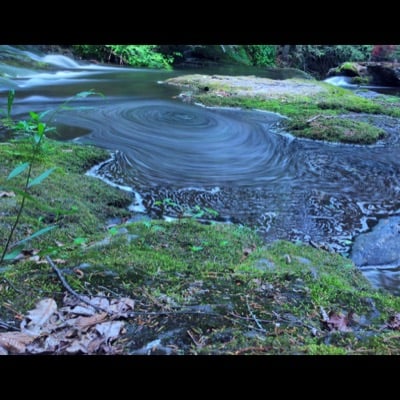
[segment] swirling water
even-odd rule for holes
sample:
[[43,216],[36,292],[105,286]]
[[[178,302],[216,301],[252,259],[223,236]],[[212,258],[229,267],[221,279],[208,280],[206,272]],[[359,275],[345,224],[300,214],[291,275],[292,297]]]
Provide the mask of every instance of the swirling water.
[[[132,211],[159,216],[155,201],[169,198],[181,207],[191,208],[197,205],[214,209],[219,213],[216,220],[254,226],[267,241],[278,239],[310,241],[327,244],[333,249],[347,255],[355,236],[373,227],[380,218],[400,213],[400,176],[399,139],[400,125],[398,120],[380,116],[369,117],[389,133],[388,139],[371,146],[335,144],[295,138],[281,129],[282,116],[273,113],[235,109],[208,108],[182,102],[177,96],[180,90],[161,83],[164,79],[189,71],[162,71],[73,64],[55,56],[49,59],[58,67],[54,71],[34,72],[8,79],[16,88],[15,115],[24,116],[29,110],[40,111],[57,107],[67,98],[83,90],[95,89],[105,95],[73,102],[75,109],[59,113],[54,121],[58,125],[59,139],[95,144],[110,150],[110,159],[90,171],[94,175],[132,191]],[[169,206],[165,213],[172,217],[179,215],[177,207]],[[0,81],[0,93],[9,89]]]

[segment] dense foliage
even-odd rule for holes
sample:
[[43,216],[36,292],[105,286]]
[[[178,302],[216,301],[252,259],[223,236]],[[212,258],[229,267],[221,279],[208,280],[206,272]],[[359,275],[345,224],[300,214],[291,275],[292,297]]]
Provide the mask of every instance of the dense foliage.
[[274,66],[276,61],[277,50],[277,46],[273,45],[246,45],[244,47],[253,65],[258,66]]
[[76,45],[72,47],[76,53],[83,58],[88,59],[95,59],[104,62],[110,62],[138,67],[161,68],[170,69],[176,53],[168,55],[160,53],[157,45]]
[[306,72],[310,73],[318,78],[324,78],[329,70],[329,69],[337,66],[346,61],[366,61],[370,59],[372,49],[373,45],[293,45],[289,46],[282,46],[285,48],[278,60],[278,64],[298,68]]
[[218,64],[238,64],[262,67],[268,66],[293,67],[304,71],[320,79],[325,78],[330,68],[334,68],[346,61],[391,60],[399,58],[399,51],[395,45],[271,45],[264,44],[242,45],[204,45],[200,44],[190,45],[175,45],[73,45],[74,52],[82,58],[140,67],[161,68],[170,68],[174,65],[182,64],[202,66]]

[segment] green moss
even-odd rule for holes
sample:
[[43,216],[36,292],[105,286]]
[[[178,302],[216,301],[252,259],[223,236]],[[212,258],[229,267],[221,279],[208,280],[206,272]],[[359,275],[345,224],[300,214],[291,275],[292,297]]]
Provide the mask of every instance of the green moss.
[[[49,296],[61,302],[65,289],[44,259],[45,254],[50,255],[72,287],[81,293],[94,293],[107,291],[135,298],[135,310],[143,316],[127,321],[126,352],[136,348],[140,340],[144,343],[155,340],[161,332],[175,332],[174,342],[181,354],[399,354],[396,336],[385,324],[400,311],[400,298],[373,289],[349,259],[304,245],[280,241],[265,245],[255,232],[247,228],[224,224],[204,225],[190,218],[172,222],[157,220],[124,224],[111,231],[106,228],[108,217],[127,215],[126,208],[131,199],[128,195],[95,179],[76,173],[108,156],[105,152],[91,147],[56,143],[49,140],[47,151],[40,155],[43,165],[34,170],[35,175],[45,166],[57,166],[57,170],[31,193],[37,202],[28,204],[14,240],[22,239],[29,233],[50,223],[57,223],[58,228],[27,243],[25,259],[12,265],[2,265],[0,271],[0,319],[9,321],[31,309],[38,300]],[[0,168],[0,186],[7,185],[5,178],[15,164],[12,154],[22,162],[26,149],[23,141],[0,145],[0,155],[4,161]],[[18,199],[2,197],[0,201],[0,244],[4,243],[15,215]],[[322,309],[327,313],[333,312],[345,315],[352,313],[356,316],[350,323],[351,332],[334,332],[323,322]],[[49,210],[62,209],[58,215],[51,216]],[[80,277],[73,271],[82,270]]]
[[353,62],[345,62],[338,67],[338,71],[341,73],[345,73],[348,74],[352,76],[357,75],[359,75],[359,72],[357,68],[357,64]]
[[366,76],[362,77],[360,76],[356,76],[351,79],[351,83],[354,84],[363,85],[367,85],[371,83],[371,81],[370,77]]
[[367,123],[340,118],[322,118],[324,117],[313,120],[306,120],[297,118],[287,122],[286,125],[287,129],[295,135],[300,137],[304,137],[312,139],[343,142],[346,143],[356,143],[369,144],[374,143],[379,139],[383,138],[386,134],[384,130]]
[[[368,99],[357,95],[352,91],[322,82],[315,82],[311,85],[309,81],[299,79],[289,80],[287,87],[283,86],[276,89],[274,82],[269,83],[271,88],[269,92],[267,84],[263,93],[255,89],[250,76],[246,85],[246,80],[242,78],[233,83],[223,77],[210,77],[203,75],[190,75],[168,80],[169,83],[190,87],[193,91],[194,100],[209,106],[237,107],[251,109],[257,109],[275,112],[290,118],[285,124],[286,128],[294,135],[307,138],[348,143],[369,144],[374,143],[385,136],[385,131],[365,122],[352,121],[345,118],[349,114],[357,113],[378,114],[400,117],[400,101],[396,98],[392,100],[388,98]],[[207,85],[210,90],[206,92],[199,89]],[[331,118],[336,116],[341,118]]]
[[347,353],[345,349],[336,347],[336,346],[321,344],[313,344],[306,346],[302,349],[304,350],[306,354],[315,355],[346,355]]
[[[109,186],[97,179],[87,176],[82,176],[82,172],[101,160],[105,160],[109,156],[105,151],[89,146],[79,146],[71,144],[62,144],[48,140],[42,151],[38,156],[38,161],[32,171],[32,176],[37,176],[47,168],[57,166],[56,170],[39,185],[33,187],[30,191],[31,196],[28,200],[19,225],[16,230],[14,240],[21,240],[32,232],[50,224],[57,224],[58,228],[47,235],[37,239],[37,243],[43,242],[46,247],[53,245],[55,241],[70,242],[76,237],[89,235],[104,229],[105,219],[129,214],[123,207],[127,207],[131,201],[130,196],[126,193]],[[0,187],[15,193],[22,187],[25,178],[23,174],[14,180],[6,181],[7,176],[16,165],[29,159],[30,145],[25,141],[16,141],[12,143],[0,145],[0,156],[3,162],[0,166]],[[15,218],[21,199],[17,196],[0,200],[0,214],[2,218],[0,224],[0,244],[5,243],[10,228]]]

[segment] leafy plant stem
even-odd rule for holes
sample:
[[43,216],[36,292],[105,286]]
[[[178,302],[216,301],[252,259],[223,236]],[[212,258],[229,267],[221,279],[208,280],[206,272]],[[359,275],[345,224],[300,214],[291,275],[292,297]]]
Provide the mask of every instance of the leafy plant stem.
[[[3,261],[6,254],[11,243],[15,230],[18,225],[25,204],[26,196],[23,195],[17,215],[13,225],[8,236],[7,240],[0,259],[0,263]],[[32,167],[36,157],[37,151],[39,149],[43,136],[41,134],[38,141],[35,145],[30,158],[28,167],[27,176],[23,191],[25,195],[28,191],[29,185],[32,169]]]

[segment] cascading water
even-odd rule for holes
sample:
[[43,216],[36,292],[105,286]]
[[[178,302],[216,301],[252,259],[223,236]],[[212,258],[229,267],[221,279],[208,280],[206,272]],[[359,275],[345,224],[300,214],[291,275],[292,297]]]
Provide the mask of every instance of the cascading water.
[[[219,211],[218,220],[244,224],[255,227],[266,240],[285,239],[325,243],[337,251],[348,255],[353,237],[377,224],[379,218],[400,213],[400,177],[399,140],[400,124],[397,119],[380,116],[368,117],[388,132],[388,138],[372,146],[342,145],[295,138],[280,129],[281,116],[273,113],[232,109],[207,108],[185,103],[176,98],[179,90],[157,82],[191,71],[163,71],[81,64],[62,56],[34,56],[34,62],[49,63],[49,67],[39,70],[25,66],[15,74],[3,72],[16,67],[0,65],[0,94],[5,94],[11,84],[16,90],[14,116],[25,116],[30,111],[53,109],[78,92],[93,89],[105,95],[74,102],[75,109],[61,112],[54,121],[58,127],[59,139],[93,144],[110,149],[111,159],[95,168],[90,173],[113,184],[132,191],[132,210],[157,217],[154,201],[169,198],[180,206],[190,208],[198,205]],[[400,272],[387,288],[396,293]],[[175,217],[179,211],[170,206],[165,213]]]

